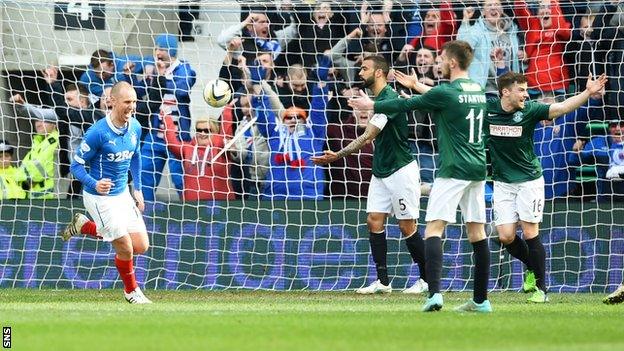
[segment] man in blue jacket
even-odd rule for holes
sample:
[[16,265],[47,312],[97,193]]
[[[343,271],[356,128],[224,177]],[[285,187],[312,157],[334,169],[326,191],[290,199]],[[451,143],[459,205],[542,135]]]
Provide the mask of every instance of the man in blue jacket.
[[327,132],[326,110],[329,99],[328,85],[323,81],[327,79],[327,71],[332,61],[324,60],[323,73],[319,77],[321,81],[313,88],[310,110],[295,106],[285,109],[277,95],[267,82],[262,79],[266,76],[266,70],[257,62],[250,69],[250,78],[254,87],[255,93],[252,99],[252,106],[255,112],[260,133],[267,139],[270,153],[269,170],[262,195],[262,199],[289,200],[308,200],[323,199],[325,187],[325,174],[323,169],[312,162],[311,157],[322,153],[326,142]]
[[161,34],[156,37],[155,42],[154,66],[145,68],[146,75],[151,76],[146,79],[158,79],[164,76],[166,84],[162,97],[162,102],[159,114],[153,114],[150,120],[150,131],[145,138],[141,151],[144,162],[141,175],[143,188],[143,194],[146,201],[153,201],[155,189],[160,182],[165,162],[168,159],[173,184],[179,192],[183,190],[183,175],[181,161],[169,155],[161,128],[162,120],[161,116],[170,115],[177,126],[179,131],[179,138],[183,141],[191,141],[191,135],[190,92],[196,81],[196,73],[188,62],[177,58],[178,41],[175,35],[169,34]]
[[143,72],[144,63],[150,63],[150,59],[145,60],[140,56],[135,55],[121,56],[105,50],[100,49],[93,52],[88,69],[80,76],[80,82],[86,87],[90,94],[96,97],[101,97],[106,86],[111,86],[120,81],[124,81],[130,83],[136,91],[139,98],[145,94],[146,90],[143,80],[137,75]]

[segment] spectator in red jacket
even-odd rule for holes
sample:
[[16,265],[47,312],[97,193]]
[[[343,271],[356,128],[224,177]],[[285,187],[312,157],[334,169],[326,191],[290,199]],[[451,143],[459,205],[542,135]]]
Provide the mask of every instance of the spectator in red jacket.
[[235,199],[235,195],[230,183],[229,176],[228,153],[223,153],[214,163],[210,162],[223,148],[227,141],[227,136],[231,135],[231,113],[231,108],[227,106],[222,115],[223,122],[213,119],[199,119],[196,123],[196,135],[190,142],[180,141],[177,135],[176,127],[170,115],[163,117],[165,124],[165,137],[168,149],[179,159],[183,161],[184,181],[183,201]]
[[515,15],[521,29],[525,31],[526,55],[528,59],[528,68],[526,72],[529,88],[529,93],[533,99],[542,95],[547,96],[560,96],[564,95],[569,85],[569,76],[568,69],[564,63],[563,54],[567,43],[570,39],[572,32],[571,24],[566,21],[562,13],[558,0],[541,0],[536,14],[531,13],[525,0],[516,0],[514,10]]

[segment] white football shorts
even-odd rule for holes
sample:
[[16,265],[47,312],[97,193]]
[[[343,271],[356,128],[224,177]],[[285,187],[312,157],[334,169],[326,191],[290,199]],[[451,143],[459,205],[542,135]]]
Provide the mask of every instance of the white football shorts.
[[395,216],[398,220],[407,219],[418,219],[420,206],[420,171],[416,161],[412,161],[389,176],[385,178],[378,178],[373,175],[371,181],[368,192],[366,213],[384,213]]
[[494,221],[496,225],[516,223],[520,220],[531,223],[540,223],[543,218],[543,212],[545,200],[544,187],[544,178],[542,177],[534,180],[520,183],[507,183],[498,181],[494,181],[493,197],[493,205]]
[[83,199],[85,207],[93,219],[96,224],[98,236],[102,236],[103,240],[108,242],[113,241],[130,233],[146,233],[146,227],[143,218],[127,188],[120,194],[111,196],[95,195],[83,192]]
[[429,198],[426,214],[426,221],[442,220],[451,223],[456,223],[456,212],[459,205],[464,222],[486,223],[485,194],[485,181],[472,181],[449,178],[435,178]]

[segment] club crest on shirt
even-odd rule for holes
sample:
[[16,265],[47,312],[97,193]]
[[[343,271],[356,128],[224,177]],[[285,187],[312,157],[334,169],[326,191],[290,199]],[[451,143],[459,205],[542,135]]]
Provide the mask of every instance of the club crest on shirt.
[[521,111],[519,111],[513,114],[513,120],[514,122],[518,122],[522,121],[523,117],[523,112]]

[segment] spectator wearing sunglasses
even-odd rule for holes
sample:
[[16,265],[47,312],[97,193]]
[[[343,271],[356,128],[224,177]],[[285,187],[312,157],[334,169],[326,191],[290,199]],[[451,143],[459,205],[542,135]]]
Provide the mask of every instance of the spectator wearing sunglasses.
[[229,177],[228,152],[223,153],[212,163],[213,158],[221,151],[227,142],[227,138],[231,133],[231,111],[231,107],[224,109],[222,121],[212,118],[204,118],[196,120],[195,135],[189,142],[181,141],[178,137],[177,128],[170,116],[164,117],[165,134],[168,150],[183,162],[184,188],[182,196],[184,201],[213,200],[235,199],[235,194],[230,183]]

